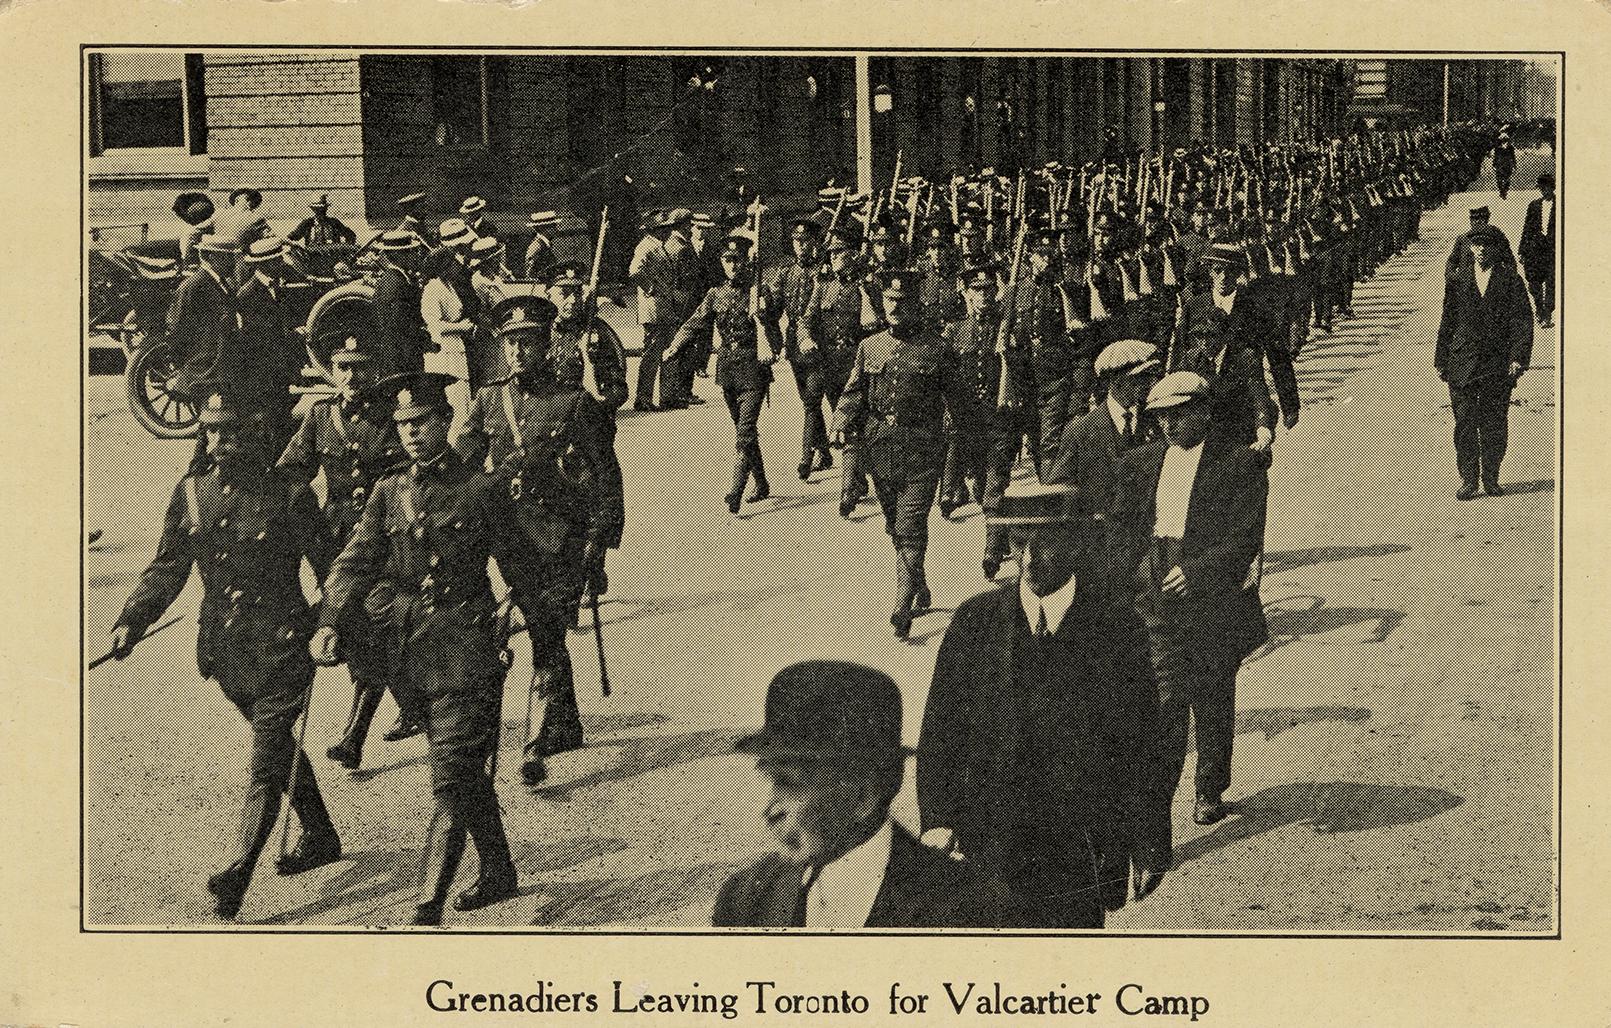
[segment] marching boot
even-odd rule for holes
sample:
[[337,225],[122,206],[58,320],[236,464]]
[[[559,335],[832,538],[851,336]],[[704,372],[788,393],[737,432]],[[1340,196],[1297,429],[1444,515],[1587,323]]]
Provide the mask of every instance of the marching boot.
[[390,690],[398,708],[398,715],[394,723],[383,735],[383,741],[396,742],[424,733],[428,723],[428,703],[414,685],[408,683],[394,656],[390,676]]
[[475,804],[466,821],[466,827],[476,846],[478,857],[478,873],[476,882],[455,896],[453,904],[455,911],[470,911],[486,907],[512,897],[518,893],[518,875],[511,856],[496,798],[489,780],[484,787],[488,795]]
[[764,459],[758,443],[751,444],[749,459],[755,484],[753,490],[747,498],[745,502],[753,503],[762,502],[770,497],[770,488],[766,473]]
[[305,754],[298,752],[300,764],[290,799],[292,808],[301,824],[301,833],[294,849],[277,860],[276,872],[282,876],[296,875],[339,860],[343,857],[340,840],[321,795],[313,770]]
[[926,576],[925,562],[926,548],[914,546],[911,550],[911,573],[914,593],[913,606],[914,615],[931,610],[932,599]]
[[523,749],[522,780],[529,787],[536,787],[546,779],[545,757],[581,748],[585,742],[574,686],[574,677],[567,651],[562,640],[556,646],[553,642],[534,639],[534,654],[544,654],[536,658],[530,687],[532,695],[532,717]]
[[797,474],[800,481],[804,482],[809,481],[811,475],[813,471],[813,464],[808,458],[797,465]]
[[414,925],[436,926],[441,924],[443,907],[455,877],[466,846],[467,833],[449,809],[439,804],[433,815],[425,847],[424,870],[424,888],[412,921]]
[[730,513],[735,515],[739,512],[743,492],[749,476],[750,469],[748,451],[740,450],[738,455],[735,459],[732,488],[724,498]]
[[904,547],[897,547],[897,603],[889,619],[897,639],[906,640],[909,636],[913,618],[911,608],[914,597],[914,587],[911,568]]
[[270,836],[277,816],[278,794],[263,785],[254,783],[249,789],[240,816],[240,846],[237,858],[229,867],[208,879],[208,889],[214,895],[216,916],[230,921],[238,914],[259,857]]
[[823,471],[831,469],[834,465],[834,463],[831,451],[825,448],[818,448],[812,471]]
[[340,740],[327,750],[327,757],[350,770],[356,770],[360,767],[364,743],[384,691],[384,686],[355,685],[353,704],[349,716],[349,720]]

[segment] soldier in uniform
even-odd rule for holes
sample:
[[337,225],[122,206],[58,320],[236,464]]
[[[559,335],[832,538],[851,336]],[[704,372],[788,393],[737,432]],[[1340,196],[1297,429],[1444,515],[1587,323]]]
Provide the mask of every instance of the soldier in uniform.
[[[994,510],[1008,484],[1023,434],[1024,404],[1033,394],[1028,352],[1017,347],[1011,335],[1002,331],[1002,305],[997,301],[998,266],[989,263],[970,266],[964,274],[968,315],[944,330],[946,340],[957,356],[963,402],[954,417],[940,507],[944,517],[967,502],[970,480],[973,498],[987,514]],[[988,530],[982,564],[986,575],[993,578],[1008,550],[1005,533]]]
[[[289,478],[307,484],[322,472],[325,480],[324,516],[338,548],[345,545],[357,525],[377,480],[405,458],[387,407],[370,392],[376,381],[376,361],[361,336],[337,333],[329,362],[338,384],[338,394],[313,404],[276,466]],[[408,678],[392,669],[384,635],[363,608],[351,611],[340,626],[344,656],[354,688],[352,708],[341,738],[327,750],[327,756],[350,770],[358,770],[371,723],[389,683],[398,708],[397,720],[384,736],[387,741],[397,741],[425,731],[423,699],[407,690]]]
[[1054,461],[1057,442],[1070,415],[1070,381],[1075,364],[1071,332],[1078,329],[1068,322],[1059,287],[1061,272],[1057,259],[1055,233],[1049,228],[1032,229],[1027,240],[1029,272],[1008,286],[1003,301],[1005,326],[1012,348],[1030,355],[1038,421],[1025,424],[1038,471]]
[[[827,244],[828,270],[817,278],[801,320],[798,339],[799,357],[813,367],[811,392],[806,402],[808,416],[824,398],[831,409],[837,408],[844,386],[849,378],[858,344],[881,327],[881,302],[876,299],[877,285],[864,281],[858,262],[860,234],[854,221],[846,220],[830,232]],[[846,519],[867,492],[866,474],[860,460],[860,441],[856,434],[856,426],[851,426],[845,441],[839,512]],[[819,458],[819,464],[832,464]]]
[[766,287],[774,301],[772,310],[780,321],[786,317],[788,323],[782,327],[785,354],[790,364],[802,403],[803,417],[801,456],[796,472],[801,481],[808,481],[813,472],[831,468],[832,462],[822,410],[823,392],[822,370],[819,363],[820,353],[802,354],[800,347],[809,308],[823,264],[821,246],[823,227],[807,216],[791,222],[789,231],[793,260],[775,271]]
[[897,600],[890,621],[898,638],[907,639],[914,616],[927,610],[932,603],[924,566],[928,539],[928,518],[935,501],[946,448],[945,416],[957,423],[964,404],[955,354],[943,339],[924,322],[918,292],[918,272],[907,270],[886,273],[879,284],[888,328],[862,340],[836,414],[836,435],[842,440],[847,428],[859,428],[865,456],[898,560]]
[[623,476],[615,448],[617,427],[616,414],[628,397],[625,354],[613,336],[607,338],[594,328],[594,306],[582,265],[573,261],[553,266],[547,278],[549,296],[557,311],[552,331],[549,361],[564,389],[587,390],[600,404],[597,481],[598,497],[603,507],[603,529],[593,565],[586,569],[587,582],[580,602],[590,604],[593,597],[609,592],[605,561],[606,551],[619,548],[625,525]]
[[288,441],[296,427],[293,415],[296,399],[290,390],[299,380],[306,357],[301,342],[283,309],[286,244],[272,236],[250,244],[242,257],[243,270],[248,276],[237,291],[235,303],[239,328],[233,366],[216,368],[215,375],[238,383],[237,399],[249,408],[264,414],[265,443],[276,454]]
[[568,345],[556,344],[552,331],[557,309],[541,297],[516,297],[505,301],[492,315],[512,375],[488,384],[477,392],[456,445],[465,459],[476,466],[489,465],[495,478],[507,486],[523,537],[521,545],[499,561],[501,569],[518,562],[521,582],[512,594],[525,616],[533,653],[532,715],[523,749],[522,776],[530,787],[546,780],[545,758],[582,747],[583,734],[566,637],[590,570],[599,566],[607,524],[599,482],[607,465],[605,435],[610,412],[574,379]]
[[304,557],[322,579],[335,549],[313,494],[299,482],[272,469],[257,423],[236,402],[227,383],[198,383],[198,396],[206,396],[200,418],[212,460],[209,469],[187,473],[173,490],[157,552],[125,604],[112,633],[112,653],[121,660],[181,593],[195,565],[203,583],[196,656],[199,674],[215,681],[253,727],[250,777],[241,812],[239,841],[234,862],[208,880],[219,917],[230,919],[237,915],[286,790],[303,829],[297,847],[278,861],[280,875],[296,874],[341,859],[341,846],[310,765],[291,732],[297,717],[305,711],[315,671],[306,651],[315,616],[301,588],[300,569]]
[[426,842],[426,884],[413,923],[438,925],[469,836],[479,856],[477,882],[454,897],[455,910],[476,910],[516,894],[518,882],[487,761],[495,756],[500,734],[502,688],[506,670],[499,614],[488,577],[488,559],[495,557],[515,599],[531,594],[520,550],[524,546],[507,485],[457,456],[446,440],[452,413],[445,390],[447,375],[424,372],[387,378],[376,390],[396,396],[393,414],[409,464],[380,479],[366,503],[361,520],[328,574],[319,628],[308,646],[319,664],[332,664],[343,644],[339,628],[359,605],[387,624],[398,654],[397,671],[426,696],[431,779],[435,810]]
[[920,297],[925,317],[936,330],[961,319],[966,313],[966,304],[958,284],[959,268],[953,243],[954,229],[948,222],[935,222],[926,228],[923,235],[924,251],[918,266],[923,275],[920,284]]
[[[716,383],[722,390],[735,427],[736,456],[731,490],[724,498],[730,513],[737,514],[742,499],[755,504],[771,495],[758,435],[758,416],[772,379],[772,366],[783,353],[783,341],[765,291],[758,292],[762,310],[753,309],[750,276],[759,272],[752,267],[753,239],[746,233],[734,232],[726,237],[721,261],[727,282],[708,291],[673,338],[668,354],[679,355],[711,337],[717,354]],[[746,499],[742,494],[751,476],[756,486]]]
[[421,292],[420,269],[425,250],[421,237],[414,231],[394,230],[383,235],[378,243],[383,265],[376,279],[371,307],[371,318],[377,333],[377,347],[383,372],[422,370],[424,350],[428,339],[421,311]]
[[877,282],[886,271],[904,269],[906,263],[899,236],[888,221],[880,221],[871,227],[867,234],[868,255],[866,273],[869,280]]

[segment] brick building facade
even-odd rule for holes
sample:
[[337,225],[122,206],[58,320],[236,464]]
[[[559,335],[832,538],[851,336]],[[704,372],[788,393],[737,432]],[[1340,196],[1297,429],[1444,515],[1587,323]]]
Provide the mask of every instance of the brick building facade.
[[[856,82],[852,56],[371,54],[346,51],[172,53],[146,50],[93,54],[90,64],[90,225],[149,220],[160,235],[174,193],[199,188],[218,194],[243,185],[264,191],[264,214],[277,224],[301,218],[316,195],[329,193],[333,213],[356,226],[391,224],[398,195],[424,190],[440,218],[469,193],[486,197],[498,219],[516,221],[533,208],[594,208],[606,185],[630,174],[637,185],[685,202],[716,195],[741,165],[751,186],[767,195],[806,196],[826,181],[855,182]],[[1332,59],[922,56],[871,56],[869,80],[888,94],[889,111],[871,115],[876,177],[888,176],[897,151],[909,172],[939,178],[967,165],[1011,168],[1052,159],[1082,161],[1100,153],[1108,126],[1126,147],[1171,147],[1198,140],[1227,144],[1311,138],[1343,129],[1353,86],[1350,62]],[[142,141],[141,126],[161,128]]]

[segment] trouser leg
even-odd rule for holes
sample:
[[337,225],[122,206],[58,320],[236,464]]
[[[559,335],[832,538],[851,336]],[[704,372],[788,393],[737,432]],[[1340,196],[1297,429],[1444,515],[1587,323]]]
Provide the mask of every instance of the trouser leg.
[[1479,392],[1473,387],[1459,388],[1450,385],[1451,405],[1454,418],[1453,440],[1455,448],[1457,467],[1462,483],[1474,486],[1478,481],[1479,463],[1481,453],[1479,427]]
[[1200,659],[1192,696],[1192,706],[1197,752],[1195,787],[1197,797],[1217,799],[1230,787],[1234,736],[1235,682],[1240,662],[1217,657],[1213,659]]
[[1483,384],[1477,403],[1478,410],[1480,451],[1479,464],[1482,482],[1486,485],[1498,485],[1500,466],[1508,448],[1508,422],[1511,388],[1507,380],[1489,380]]
[[[311,664],[304,674],[266,694],[253,695],[254,685],[220,680],[221,687],[251,725],[253,735],[250,762],[250,775],[240,811],[235,856],[229,867],[210,878],[207,886],[216,898],[216,910],[220,917],[233,918],[238,912],[262,852],[277,820],[279,802],[288,785],[292,760],[301,757],[292,732],[312,670]],[[307,769],[305,765],[298,770],[299,777]]]
[[[442,905],[456,875],[467,837],[475,839],[478,856],[478,884],[493,882],[512,888],[515,874],[487,762],[499,738],[501,691],[496,681],[488,681],[482,689],[433,698],[430,705],[430,753],[432,786],[435,809],[426,848],[426,873],[419,920],[432,924],[431,914],[439,921]],[[465,894],[460,895],[459,905],[466,909],[483,903],[465,904]]]
[[634,403],[639,409],[653,405],[655,386],[660,369],[662,356],[669,333],[666,326],[650,325],[643,328],[643,350],[637,373]]
[[792,368],[803,409],[800,466],[803,477],[807,477],[817,454],[827,449],[827,430],[822,410],[823,396],[821,371],[809,360],[804,367],[797,359]]
[[1158,722],[1162,795],[1172,798],[1178,786],[1184,765],[1188,744],[1188,729],[1191,707],[1192,664],[1188,646],[1165,626],[1149,621],[1149,647],[1158,689],[1159,715]]
[[366,617],[360,616],[347,619],[343,627],[342,641],[354,693],[348,721],[340,739],[327,750],[327,757],[355,770],[361,765],[362,753],[374,717],[386,689],[386,655],[381,634],[373,629]]

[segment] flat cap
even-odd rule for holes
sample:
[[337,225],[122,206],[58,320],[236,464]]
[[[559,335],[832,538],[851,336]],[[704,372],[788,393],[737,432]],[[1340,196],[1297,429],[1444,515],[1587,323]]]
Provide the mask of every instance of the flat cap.
[[1111,343],[1101,351],[1094,364],[1094,369],[1097,375],[1135,375],[1154,370],[1160,367],[1155,346],[1142,340],[1126,339]]
[[1177,371],[1166,375],[1153,385],[1147,396],[1147,410],[1157,410],[1170,408],[1206,398],[1209,392],[1208,381],[1202,376],[1192,371]]

